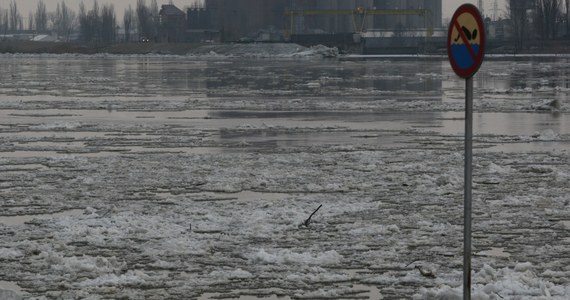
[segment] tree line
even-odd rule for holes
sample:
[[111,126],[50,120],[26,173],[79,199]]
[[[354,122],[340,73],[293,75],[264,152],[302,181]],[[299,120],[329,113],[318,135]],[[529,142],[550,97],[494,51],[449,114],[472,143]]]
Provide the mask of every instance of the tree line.
[[[117,20],[114,4],[99,5],[98,0],[94,0],[90,8],[86,7],[82,1],[79,5],[79,12],[72,11],[64,0],[57,4],[55,11],[48,12],[44,0],[39,0],[35,11],[30,12],[25,23],[23,17],[18,8],[16,0],[11,0],[7,8],[0,7],[0,34],[6,35],[27,30],[37,33],[55,33],[61,40],[69,40],[72,34],[78,33],[81,41],[88,43],[111,43],[117,41],[117,34],[120,27],[124,30],[124,41],[131,41],[133,32],[137,33],[138,37],[150,40],[157,40],[159,35],[160,27],[159,8],[156,0],[151,0],[148,5],[145,0],[137,0],[135,9],[130,6],[125,10],[121,21]],[[521,49],[527,46],[529,41],[535,39],[557,39],[560,34],[559,29],[565,27],[565,36],[570,39],[570,0],[508,0],[506,9],[512,30],[512,36],[516,49]]]
[[557,39],[560,35],[560,28],[565,28],[564,36],[570,40],[570,0],[509,0],[507,3],[507,17],[511,23],[515,49],[519,50],[525,48],[530,40],[536,39],[540,40]]
[[146,0],[138,0],[134,10],[130,5],[124,12],[122,21],[117,19],[113,4],[107,4],[100,6],[97,0],[93,0],[92,6],[88,9],[82,1],[79,5],[79,12],[74,11],[63,1],[57,4],[55,11],[48,12],[44,1],[40,0],[37,5],[36,10],[29,13],[26,24],[24,24],[24,18],[18,8],[16,0],[11,0],[7,8],[0,7],[0,34],[6,35],[12,33],[28,31],[36,33],[55,33],[59,39],[69,41],[72,34],[78,33],[81,41],[88,43],[112,43],[117,41],[117,35],[120,27],[124,28],[124,41],[131,41],[133,32],[137,32],[139,36],[151,40],[158,39],[160,27],[159,8],[156,0],[151,0],[147,6]]

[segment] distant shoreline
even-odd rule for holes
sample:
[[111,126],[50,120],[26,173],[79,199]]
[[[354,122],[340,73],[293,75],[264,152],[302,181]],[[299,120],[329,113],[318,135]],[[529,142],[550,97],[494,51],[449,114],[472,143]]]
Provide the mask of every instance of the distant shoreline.
[[96,54],[100,53],[119,54],[164,54],[183,55],[189,53],[203,44],[177,43],[118,43],[104,46],[90,45],[89,46],[77,43],[67,42],[45,42],[23,41],[0,41],[0,53],[14,53],[37,54]]
[[[250,45],[250,49],[263,51],[262,47],[257,48],[251,44],[234,44],[230,43],[220,44],[188,43],[119,43],[107,45],[88,45],[71,42],[43,42],[6,40],[8,41],[0,41],[0,53],[43,54],[111,54],[134,55],[155,54],[174,55],[205,54],[213,49],[213,52],[226,51],[231,48],[231,45]],[[562,56],[570,54],[570,40],[558,40],[556,41],[545,41],[532,43],[526,49],[519,51],[514,51],[509,43],[504,43],[500,46],[496,44],[491,48],[487,48],[487,54],[502,55],[534,55],[538,54],[547,55],[558,55]],[[286,50],[294,49],[294,47],[303,47],[296,44],[288,43],[270,43],[265,46],[270,48],[270,45],[290,45]],[[446,55],[446,49],[435,49],[429,55]],[[354,55],[359,57],[360,53],[345,53]]]

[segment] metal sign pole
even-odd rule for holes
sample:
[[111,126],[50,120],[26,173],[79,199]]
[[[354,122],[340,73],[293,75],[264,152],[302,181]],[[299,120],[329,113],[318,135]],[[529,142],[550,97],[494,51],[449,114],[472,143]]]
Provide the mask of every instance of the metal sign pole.
[[471,276],[472,242],[472,160],[473,120],[473,75],[477,72],[483,61],[485,54],[485,31],[484,21],[478,8],[471,4],[462,4],[455,12],[449,25],[447,41],[448,55],[452,69],[459,76],[466,80],[465,100],[465,131],[464,184],[464,250],[463,279],[464,295],[463,299],[467,300],[471,300],[471,288],[472,280]]
[[472,193],[472,148],[473,126],[473,78],[469,76],[466,80],[465,109],[465,161],[464,190],[464,266],[463,270],[464,288],[464,300],[471,300],[471,255],[472,257],[471,239]]

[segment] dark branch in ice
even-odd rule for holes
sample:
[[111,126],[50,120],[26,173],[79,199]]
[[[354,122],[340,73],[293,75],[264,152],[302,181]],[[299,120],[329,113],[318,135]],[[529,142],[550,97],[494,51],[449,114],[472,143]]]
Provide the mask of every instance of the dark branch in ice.
[[415,260],[414,260],[405,266],[406,268],[413,264],[414,263],[418,261],[417,259]]
[[308,218],[304,221],[302,225],[306,226],[304,227],[309,227],[311,220],[311,219],[316,212],[322,207],[322,203]]

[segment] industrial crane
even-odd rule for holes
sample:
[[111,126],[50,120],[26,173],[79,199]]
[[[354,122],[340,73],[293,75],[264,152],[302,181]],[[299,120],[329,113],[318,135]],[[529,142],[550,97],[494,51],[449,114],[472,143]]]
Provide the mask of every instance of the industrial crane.
[[426,25],[426,38],[432,37],[433,33],[432,11],[425,9],[370,9],[359,7],[355,9],[333,10],[290,10],[285,12],[286,16],[290,17],[290,34],[294,34],[295,30],[294,25],[294,18],[297,17],[323,15],[352,15],[354,27],[354,32],[359,33],[364,32],[365,18],[369,16],[383,16],[414,15],[423,17]]

